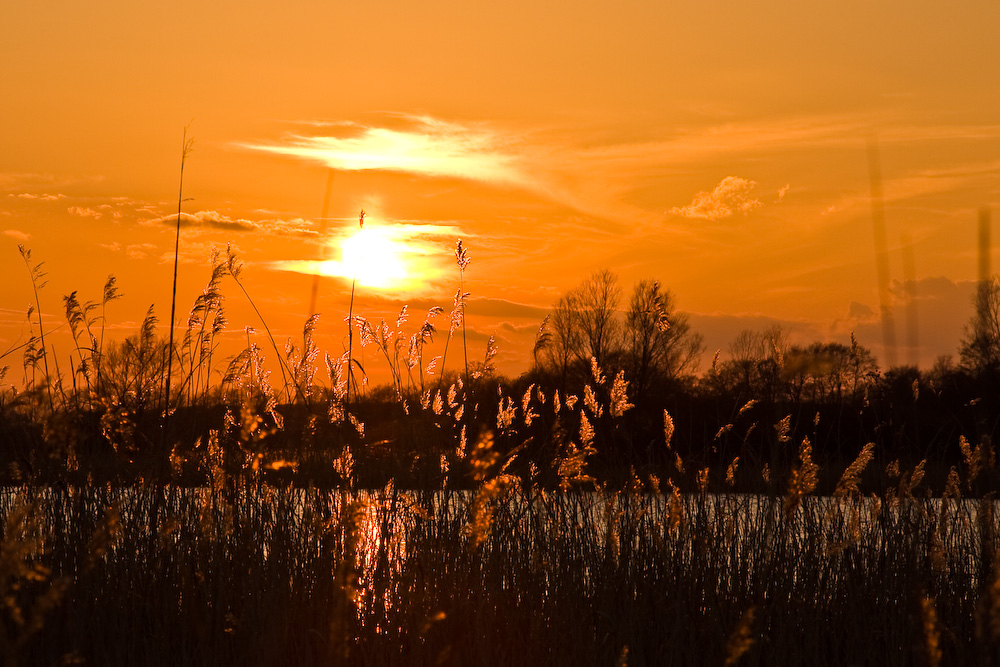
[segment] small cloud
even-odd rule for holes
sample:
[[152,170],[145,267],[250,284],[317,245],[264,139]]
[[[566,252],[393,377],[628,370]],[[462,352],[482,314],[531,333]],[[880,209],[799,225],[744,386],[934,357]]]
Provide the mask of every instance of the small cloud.
[[779,189],[777,193],[777,200],[778,202],[782,201],[785,196],[790,188],[790,184],[786,184],[786,185]]
[[26,193],[14,194],[8,194],[8,197],[14,197],[27,200],[50,201],[57,201],[61,199],[65,199],[67,195],[59,194],[50,194],[46,193],[38,194],[30,193],[24,192]]
[[0,188],[9,189],[19,189],[28,185],[32,185],[42,183],[52,183],[54,179],[51,175],[45,175],[33,173],[13,172],[4,172],[0,171]]
[[126,247],[126,253],[130,258],[137,259],[145,259],[148,255],[148,253],[156,249],[156,245],[149,243],[145,243],[141,244],[134,244]]
[[273,219],[263,220],[254,223],[261,231],[265,231],[269,233],[282,235],[313,236],[319,234],[314,228],[314,222],[300,218],[285,220],[278,218]]
[[25,241],[29,240],[30,234],[14,229],[10,229],[8,230],[4,230],[4,234],[17,240],[21,241]]
[[834,213],[840,209],[835,205],[831,205],[824,209],[821,213],[822,216],[826,216]]
[[88,218],[99,219],[102,214],[94,209],[76,206],[70,206],[67,210],[71,215]]
[[[942,276],[929,276],[914,280],[892,282],[889,289],[891,310],[897,323],[914,322],[917,326],[908,331],[906,349],[915,355],[918,364],[929,366],[941,355],[954,353],[966,325],[974,315],[973,302],[978,283],[972,280],[958,281]],[[883,323],[879,308],[851,301],[846,318],[835,320],[829,330],[832,335],[843,338],[853,333],[861,344],[868,346],[878,355],[882,353]],[[904,343],[899,339],[897,347]]]
[[119,242],[115,242],[108,244],[97,244],[101,247],[113,252],[118,252],[121,250],[121,246]]
[[[247,220],[237,219],[215,211],[200,211],[194,214],[180,213],[180,219],[181,227],[185,228],[192,227],[201,227],[232,231],[254,231],[258,228],[256,224]],[[142,222],[144,224],[174,226],[177,222],[177,214],[170,214]]]
[[[237,232],[254,232],[278,235],[312,236],[317,234],[312,221],[299,218],[287,220],[276,218],[254,221],[242,218],[235,218],[226,214],[211,210],[192,213],[181,213],[181,227],[186,228],[203,228]],[[142,221],[143,225],[161,225],[171,227],[175,226],[177,222],[177,213],[171,213],[166,215]]]
[[477,316],[486,316],[510,319],[518,318],[531,320],[533,324],[527,326],[537,331],[539,321],[551,312],[550,308],[540,307],[532,305],[519,303],[499,298],[479,298],[470,300],[469,306],[470,312],[475,312]]
[[848,318],[857,321],[871,321],[876,319],[876,314],[874,310],[865,304],[851,300],[849,307]]
[[751,197],[751,193],[756,185],[754,181],[734,176],[728,176],[721,181],[712,192],[700,192],[696,194],[691,204],[683,207],[676,207],[669,211],[673,214],[689,218],[697,218],[715,221],[729,217],[738,212],[745,214],[763,205],[761,201]]

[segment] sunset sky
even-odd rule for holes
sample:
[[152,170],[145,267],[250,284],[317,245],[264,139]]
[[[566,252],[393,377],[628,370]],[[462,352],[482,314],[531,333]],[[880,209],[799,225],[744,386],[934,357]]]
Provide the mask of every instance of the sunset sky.
[[[464,281],[469,293],[470,358],[481,358],[486,339],[495,333],[504,372],[525,370],[537,326],[561,294],[603,267],[618,273],[625,296],[640,278],[658,278],[706,340],[706,363],[742,329],[781,324],[794,342],[848,341],[852,332],[884,362],[872,220],[868,146],[875,146],[881,168],[890,280],[901,362],[930,366],[938,355],[954,354],[973,307],[978,210],[1000,211],[1000,4],[989,2],[624,2],[322,2],[31,2],[13,0],[0,7],[0,354],[27,339],[31,286],[17,246],[24,243],[49,272],[40,303],[48,327],[60,326],[63,294],[96,301],[110,272],[126,296],[108,308],[108,325],[119,337],[132,332],[151,303],[167,326],[183,131],[195,140],[185,167],[178,310],[180,321],[209,278],[211,249],[231,246],[245,263],[245,285],[279,339],[302,336],[315,272],[320,269],[320,341],[325,350],[341,352],[352,277],[359,278],[354,311],[377,320],[409,304],[411,332],[433,304],[450,309],[459,279],[453,248],[460,237],[472,256]],[[233,344],[259,323],[235,284],[223,283]],[[341,243],[354,234],[363,208],[374,260],[343,255]],[[902,326],[914,306],[919,327],[914,337]],[[0,360],[17,369],[8,380],[20,378],[20,354]],[[68,342],[56,343],[56,356],[68,355]]]

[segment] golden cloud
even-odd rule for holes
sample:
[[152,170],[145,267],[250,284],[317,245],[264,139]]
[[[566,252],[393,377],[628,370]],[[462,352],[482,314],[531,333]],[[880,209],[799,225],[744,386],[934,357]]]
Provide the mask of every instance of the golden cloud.
[[751,193],[756,185],[754,181],[734,176],[728,176],[721,181],[712,192],[700,192],[696,194],[691,204],[683,207],[673,207],[670,212],[674,214],[689,218],[699,218],[714,221],[729,217],[738,212],[745,214],[763,205],[761,201],[752,197]]
[[281,144],[240,144],[246,148],[319,162],[333,169],[352,171],[372,170],[418,174],[433,177],[446,177],[480,181],[524,185],[526,180],[514,156],[503,151],[504,142],[500,135],[485,129],[470,128],[427,117],[415,117],[402,129],[344,124],[339,125],[353,131],[349,136],[293,136]]

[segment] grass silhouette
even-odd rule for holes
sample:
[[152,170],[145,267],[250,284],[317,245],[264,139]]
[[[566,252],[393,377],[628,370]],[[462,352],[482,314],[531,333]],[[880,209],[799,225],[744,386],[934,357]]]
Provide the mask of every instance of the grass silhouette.
[[[393,326],[348,313],[363,348],[374,344],[391,371],[393,386],[351,395],[342,355],[321,355],[311,338],[316,318],[307,320],[301,348],[278,345],[240,278],[242,267],[232,250],[213,263],[212,279],[189,313],[187,332],[177,349],[157,337],[151,308],[139,333],[121,342],[76,349],[89,363],[70,369],[72,383],[46,369],[42,330],[24,359],[26,379],[37,370],[44,379],[0,392],[0,516],[0,648],[5,664],[473,664],[592,665],[619,664],[985,664],[1000,659],[1000,531],[993,492],[998,478],[990,438],[958,439],[938,458],[892,444],[906,430],[884,419],[873,426],[885,441],[845,442],[846,426],[828,418],[846,405],[860,423],[886,406],[915,404],[918,398],[879,393],[882,379],[855,373],[855,386],[791,408],[771,388],[747,399],[738,384],[726,400],[693,395],[644,410],[634,405],[626,371],[592,362],[569,383],[537,362],[532,375],[509,381],[492,371],[492,340],[482,362],[424,385],[423,345],[431,338],[437,307],[410,333],[404,311]],[[232,277],[259,317],[275,358],[269,361],[250,335],[217,384],[211,383],[224,277]],[[754,362],[758,380],[793,358],[776,348]],[[725,417],[708,429],[693,423],[706,404]],[[464,323],[464,274],[449,330]],[[721,363],[698,392],[725,380]],[[76,303],[66,311],[76,327],[87,308]],[[36,291],[42,274],[22,249]],[[175,355],[185,375],[167,388]],[[102,300],[102,310],[118,293],[110,278]],[[280,386],[272,386],[267,365],[280,368]]]

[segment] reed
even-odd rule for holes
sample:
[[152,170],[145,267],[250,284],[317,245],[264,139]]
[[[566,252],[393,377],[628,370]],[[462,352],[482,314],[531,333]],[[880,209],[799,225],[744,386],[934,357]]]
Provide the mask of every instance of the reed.
[[32,265],[30,250],[19,244],[18,249],[28,270],[34,298],[34,310],[29,309],[28,315],[29,319],[34,312],[39,330],[39,353],[44,365],[46,384],[46,391],[50,408],[54,410],[54,402],[51,383],[47,382],[53,377],[50,373],[48,362],[48,356],[45,341],[44,326],[42,318],[39,295],[39,290],[46,285],[45,277],[46,273],[42,270],[43,263]]
[[176,220],[174,261],[171,300],[169,340],[167,348],[167,371],[163,386],[165,407],[164,421],[168,421],[170,409],[170,398],[174,353],[174,331],[176,312],[177,283],[179,262],[179,249],[183,195],[183,180],[186,161],[193,149],[193,139],[187,139],[187,125],[183,132],[178,193],[178,204]]
[[[375,490],[301,488],[268,482],[263,473],[277,462],[238,463],[222,432],[184,465],[204,470],[207,486],[151,485],[47,489],[25,486],[7,491],[0,506],[6,520],[0,566],[8,587],[4,607],[6,664],[50,664],[70,660],[116,664],[402,664],[465,664],[488,658],[491,664],[607,665],[626,655],[630,664],[866,664],[984,664],[997,658],[1000,573],[996,519],[983,504],[953,498],[943,504],[908,487],[882,498],[850,495],[840,499],[806,498],[791,513],[783,496],[715,495],[692,490],[667,503],[651,479],[621,491],[549,491],[507,471],[490,438],[481,439],[464,460],[478,481],[469,491],[406,491],[393,484]],[[236,436],[245,447],[253,435]]]
[[[313,338],[317,317],[305,322],[301,347],[287,345],[283,355],[240,278],[242,267],[231,250],[214,262],[207,286],[193,304],[179,355],[184,375],[168,405],[169,342],[158,337],[151,307],[139,333],[121,343],[77,345],[76,354],[92,360],[94,378],[57,393],[5,393],[0,404],[0,478],[0,652],[5,664],[498,665],[690,664],[695,665],[991,664],[1000,660],[1000,528],[993,493],[999,475],[990,438],[957,438],[938,459],[894,449],[888,420],[875,423],[880,438],[830,446],[823,415],[789,408],[769,395],[721,403],[712,426],[693,426],[695,398],[642,410],[624,370],[592,361],[578,385],[560,384],[541,372],[511,382],[496,374],[492,339],[480,365],[424,385],[423,346],[432,338],[438,307],[410,325],[405,308],[393,325],[347,313],[363,347],[376,346],[393,386],[350,395],[342,356],[322,355]],[[270,343],[269,360],[247,327],[245,346],[214,384],[213,360],[223,316],[222,281],[228,274],[250,301]],[[72,336],[97,325],[73,294],[65,303]],[[871,384],[858,420],[903,398]],[[156,447],[162,411],[176,409],[168,447]],[[266,366],[281,368],[282,387],[272,387]],[[923,389],[903,394],[910,403],[935,394]],[[109,279],[101,312],[118,293]],[[39,272],[23,252],[37,295]]]
[[[346,376],[346,383],[345,403],[349,405],[351,389],[351,380],[353,373],[353,342],[354,320],[353,312],[356,282],[356,271],[352,278],[348,317],[347,319],[348,329],[347,371]],[[359,214],[359,232],[364,229],[364,221],[366,214],[363,208]]]

